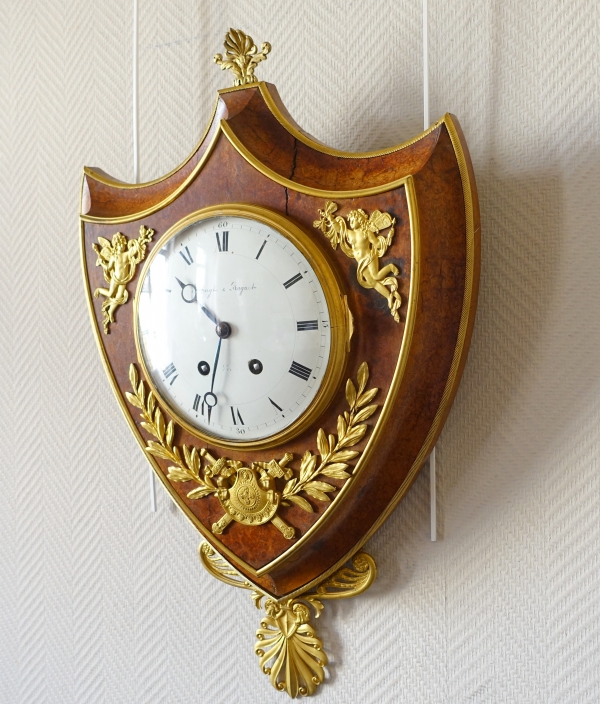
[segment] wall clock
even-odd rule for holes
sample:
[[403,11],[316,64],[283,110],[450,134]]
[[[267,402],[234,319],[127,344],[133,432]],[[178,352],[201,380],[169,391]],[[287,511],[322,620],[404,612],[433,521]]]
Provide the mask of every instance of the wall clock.
[[257,607],[264,610],[254,649],[261,667],[276,688],[292,696],[312,694],[323,680],[327,657],[313,625],[326,600],[359,595],[376,579],[375,561],[360,549],[407,492],[436,441],[457,390],[468,349],[476,305],[479,268],[479,218],[474,176],[464,137],[456,118],[447,114],[424,133],[403,145],[361,155],[327,148],[302,131],[285,110],[274,87],[256,80],[253,69],[272,49],[266,42],[260,49],[243,32],[231,29],[215,62],[234,73],[234,87],[219,91],[210,126],[191,156],[169,175],[149,183],[129,186],[96,169],[85,168],[81,194],[81,243],[85,284],[93,326],[109,379],[130,427],[167,492],[202,535],[199,557],[208,571],[223,582],[250,591]]

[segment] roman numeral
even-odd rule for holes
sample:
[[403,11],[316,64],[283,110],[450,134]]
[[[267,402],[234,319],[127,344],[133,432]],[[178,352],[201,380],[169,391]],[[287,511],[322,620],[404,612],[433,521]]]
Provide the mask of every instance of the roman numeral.
[[183,250],[179,252],[182,257],[186,263],[187,265],[191,265],[193,262],[193,260],[188,248],[186,245],[185,250],[186,254],[187,252],[187,257]]
[[224,231],[221,233],[222,237],[222,243],[219,237],[219,232],[215,233],[218,247],[219,251],[224,252],[228,252],[228,231]]
[[264,240],[256,256],[256,259],[260,259],[259,258],[267,242],[267,240]]
[[273,406],[281,412],[284,410],[268,396],[268,399]]
[[201,396],[197,394],[196,393],[193,405],[193,408],[195,412],[198,412],[198,408],[200,404],[201,400]]
[[283,284],[286,289],[287,289],[299,281],[303,278],[301,274],[298,273]]
[[310,375],[312,370],[294,361],[293,361],[291,366],[289,370],[289,374],[290,373],[297,376],[305,381],[307,381]]
[[234,426],[235,425],[237,425],[236,418],[236,411],[237,413],[237,418],[238,418],[241,425],[244,425],[244,422],[240,414],[239,410],[235,411],[233,407],[229,407],[231,408],[231,412]]
[[172,386],[176,378],[178,378],[178,374],[176,373],[176,369],[173,363],[172,363],[166,367],[163,371],[164,376],[168,379],[170,376],[174,375],[170,382],[170,386]]
[[297,331],[316,330],[318,329],[318,320],[313,320],[309,321],[297,321]]

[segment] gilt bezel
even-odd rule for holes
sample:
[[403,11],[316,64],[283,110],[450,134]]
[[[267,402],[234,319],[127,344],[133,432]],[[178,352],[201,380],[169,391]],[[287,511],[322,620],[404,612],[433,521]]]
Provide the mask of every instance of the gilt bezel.
[[[133,327],[137,358],[152,391],[174,419],[191,434],[207,443],[218,447],[251,450],[260,450],[278,446],[297,436],[310,427],[327,408],[338,390],[344,376],[348,356],[350,331],[347,309],[347,304],[340,279],[321,246],[299,226],[288,218],[273,210],[252,204],[234,203],[207,207],[194,212],[180,220],[167,230],[156,243],[145,261],[138,280],[134,298]],[[157,387],[145,363],[139,337],[138,314],[139,296],[148,270],[157,254],[167,242],[195,223],[218,216],[239,216],[255,220],[271,227],[288,240],[305,256],[316,275],[323,290],[329,311],[331,337],[329,359],[318,391],[307,409],[287,427],[267,437],[248,441],[239,441],[207,433],[190,423],[166,400]]]

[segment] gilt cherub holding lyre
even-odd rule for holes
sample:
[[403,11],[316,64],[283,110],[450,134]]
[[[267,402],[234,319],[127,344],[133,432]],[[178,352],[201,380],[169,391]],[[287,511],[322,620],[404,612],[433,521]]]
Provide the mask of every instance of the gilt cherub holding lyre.
[[[318,228],[326,235],[335,250],[339,244],[344,253],[357,261],[357,280],[362,287],[375,290],[387,299],[390,311],[395,321],[400,322],[399,311],[402,301],[398,289],[398,283],[395,277],[400,273],[395,264],[389,264],[379,269],[379,258],[384,256],[393,239],[395,219],[388,214],[376,210],[368,217],[365,211],[361,209],[351,210],[348,215],[349,228],[342,216],[333,216],[339,207],[333,202],[327,201],[324,209],[319,209],[320,219],[314,222],[314,227]],[[378,234],[389,227],[389,231],[386,236]]]
[[140,234],[138,239],[129,240],[120,232],[115,233],[112,238],[112,242],[102,237],[98,237],[99,243],[91,245],[98,256],[96,266],[102,266],[105,280],[109,283],[109,288],[97,288],[92,295],[96,298],[100,295],[107,297],[102,306],[104,333],[109,334],[109,325],[114,322],[114,314],[117,307],[127,302],[128,298],[127,284],[131,281],[135,274],[137,265],[144,259],[147,244],[152,238],[155,231],[142,225],[139,230]]

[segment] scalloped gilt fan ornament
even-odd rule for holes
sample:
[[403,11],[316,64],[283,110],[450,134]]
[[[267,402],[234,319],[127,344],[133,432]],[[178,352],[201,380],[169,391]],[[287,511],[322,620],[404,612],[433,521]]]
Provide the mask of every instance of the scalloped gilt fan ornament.
[[360,550],[406,493],[436,442],[456,392],[467,355],[476,305],[479,268],[479,215],[474,176],[465,140],[456,118],[448,114],[410,142],[372,153],[342,153],[314,141],[290,118],[273,86],[256,80],[253,69],[271,52],[267,42],[259,50],[245,33],[231,29],[215,62],[235,75],[235,87],[219,91],[211,122],[196,149],[184,163],[160,180],[138,185],[122,184],[96,169],[84,169],[81,198],[81,246],[86,290],[93,327],[109,380],[128,423],[165,489],[201,534],[200,561],[215,578],[250,591],[257,607],[265,609],[254,647],[261,667],[276,688],[292,696],[312,694],[323,680],[327,657],[311,622],[327,600],[361,594],[377,576],[374,560]]

